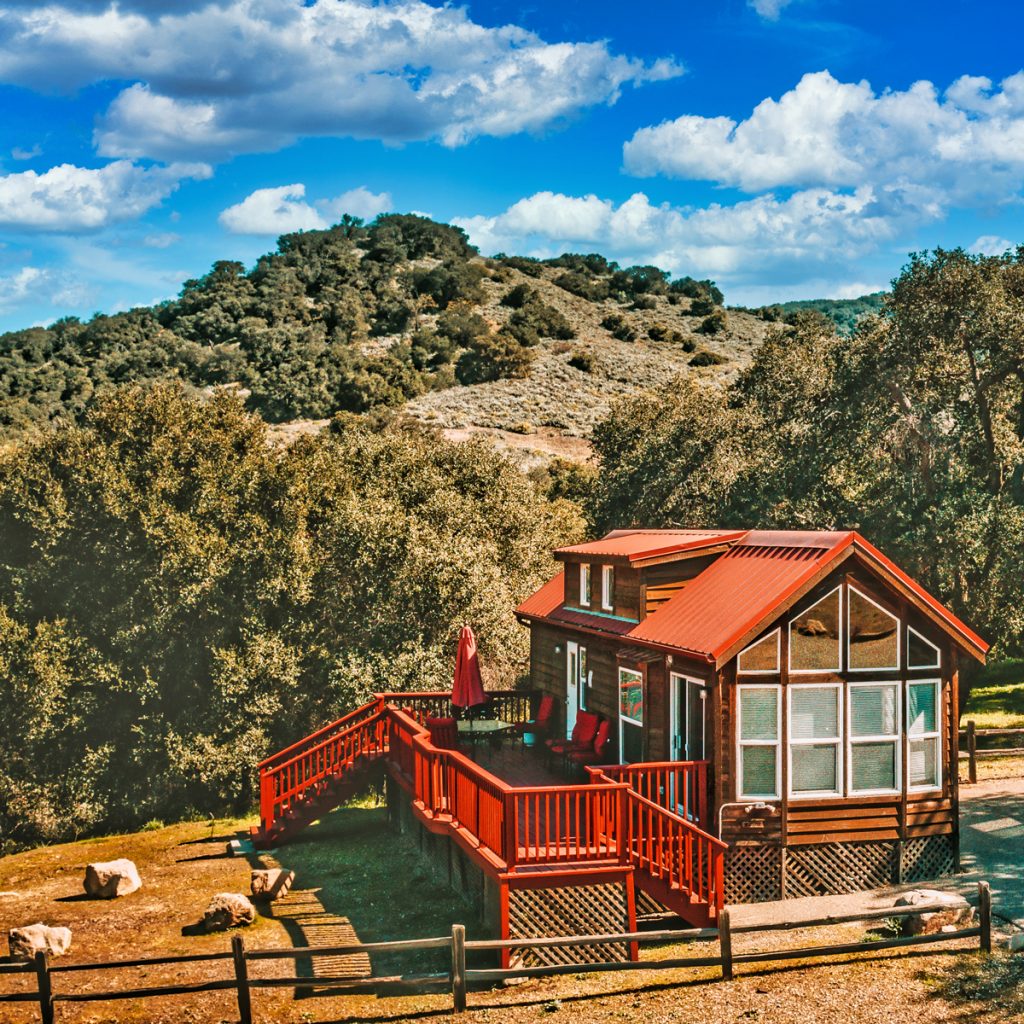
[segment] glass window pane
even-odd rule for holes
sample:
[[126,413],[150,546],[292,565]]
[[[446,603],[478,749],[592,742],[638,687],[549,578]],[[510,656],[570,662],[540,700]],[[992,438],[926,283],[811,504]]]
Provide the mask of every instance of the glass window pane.
[[620,713],[622,717],[634,722],[643,723],[643,694],[642,677],[640,673],[629,670],[620,670],[619,678],[620,686]]
[[777,748],[773,746],[749,746],[741,748],[742,770],[742,792],[744,796],[773,796],[776,791],[776,766]]
[[910,684],[908,695],[908,708],[909,724],[908,731],[912,736],[937,731],[936,685],[930,683],[924,684]]
[[935,786],[937,782],[937,738],[922,740],[910,742],[910,753],[909,782],[911,786]]
[[741,707],[740,711],[742,740],[776,740],[778,736],[778,689],[766,687],[764,688],[745,688],[740,691]]
[[896,745],[890,741],[877,743],[854,744],[851,749],[852,771],[852,790],[856,792],[870,790],[892,790],[896,788]]
[[932,644],[910,627],[908,631],[908,665],[912,668],[938,668],[940,663],[940,653],[938,647]]
[[850,688],[851,736],[865,736],[897,735],[897,686],[866,686]]
[[837,745],[819,745],[801,745],[792,747],[792,788],[794,792],[836,791],[838,787]]
[[767,636],[753,644],[740,653],[738,666],[739,672],[777,672],[779,668],[779,631],[775,630]]
[[838,738],[838,712],[839,690],[834,687],[814,688],[794,688],[791,692],[790,721],[791,737],[795,739],[813,739]]
[[815,604],[792,622],[790,628],[790,665],[793,670],[802,671],[823,670],[839,670],[839,593],[838,589]]
[[624,763],[636,763],[644,760],[643,749],[643,729],[625,722],[621,727],[621,743],[620,760]]
[[898,651],[899,620],[850,587],[848,591],[849,611],[849,664],[851,669],[897,668],[899,664]]
[[580,603],[588,606],[591,602],[591,591],[592,587],[591,580],[591,567],[587,562],[580,565]]

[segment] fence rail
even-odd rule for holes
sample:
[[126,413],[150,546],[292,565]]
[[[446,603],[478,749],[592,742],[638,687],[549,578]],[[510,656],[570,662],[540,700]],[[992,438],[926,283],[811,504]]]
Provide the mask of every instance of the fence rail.
[[[737,965],[824,957],[950,942],[977,937],[982,953],[992,952],[992,910],[989,883],[978,883],[979,913],[977,926],[937,934],[776,950],[733,953],[732,940],[734,934],[789,930],[893,918],[943,911],[966,904],[937,903],[910,907],[894,907],[810,920],[775,922],[767,926],[731,925],[728,907],[720,913],[717,928],[493,940],[466,940],[464,925],[454,924],[450,935],[420,939],[327,946],[248,950],[241,935],[232,936],[230,950],[223,952],[51,966],[46,953],[38,953],[33,963],[0,963],[0,975],[35,975],[36,990],[0,994],[0,1002],[37,1002],[43,1024],[54,1024],[58,1002],[86,1002],[145,998],[235,990],[240,1024],[253,1024],[252,991],[278,987],[330,990],[330,994],[350,990],[381,992],[392,987],[451,990],[455,1012],[466,1010],[468,985],[520,978],[617,971],[720,967],[723,981],[732,979]],[[467,953],[551,947],[603,946],[614,943],[642,945],[717,941],[719,956],[672,957],[657,960],[580,963],[499,969],[467,967]],[[451,950],[451,970],[431,974],[359,977],[291,976],[249,977],[249,964],[256,961],[303,960],[319,956],[409,952],[441,949]],[[59,976],[85,971],[107,971],[204,961],[231,961],[232,976],[193,983],[97,991],[68,991],[59,986]]]
[[1013,736],[1024,738],[1024,728],[1006,728],[978,729],[974,720],[968,720],[966,728],[959,730],[959,738],[966,741],[967,751],[960,750],[958,754],[959,760],[968,760],[968,778],[971,783],[977,783],[977,762],[982,759],[992,759],[1004,757],[1024,757],[1024,747],[1006,748],[985,748],[978,750],[977,739]]

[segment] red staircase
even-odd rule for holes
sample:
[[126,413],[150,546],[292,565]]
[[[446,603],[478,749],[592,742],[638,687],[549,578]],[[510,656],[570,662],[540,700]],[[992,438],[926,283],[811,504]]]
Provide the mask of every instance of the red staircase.
[[312,822],[365,789],[372,780],[376,763],[387,748],[387,722],[383,695],[368,703],[259,763],[260,783],[260,825],[250,829],[254,845],[259,849],[265,849],[287,841]]

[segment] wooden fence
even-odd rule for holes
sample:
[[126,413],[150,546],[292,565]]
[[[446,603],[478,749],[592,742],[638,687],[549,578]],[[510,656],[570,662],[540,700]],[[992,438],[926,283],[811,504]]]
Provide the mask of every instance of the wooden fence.
[[[0,963],[0,975],[26,975],[35,979],[35,990],[0,994],[0,1002],[37,1002],[43,1024],[54,1024],[56,1003],[140,999],[218,991],[235,991],[240,1024],[253,1024],[252,990],[282,987],[328,991],[310,994],[331,995],[347,990],[380,992],[400,988],[417,990],[441,989],[451,991],[455,1013],[466,1010],[468,987],[518,978],[617,971],[720,967],[722,980],[732,980],[737,965],[824,957],[950,942],[977,936],[982,953],[992,952],[991,895],[988,883],[980,881],[978,925],[951,932],[851,943],[734,954],[732,940],[736,934],[796,929],[890,919],[951,909],[947,903],[880,909],[818,919],[760,925],[731,925],[728,908],[722,910],[716,928],[496,940],[466,940],[464,925],[454,924],[450,935],[431,938],[335,946],[248,950],[241,935],[232,936],[230,950],[223,952],[51,966],[46,953],[38,953],[33,963]],[[599,946],[612,943],[673,944],[698,941],[718,941],[719,956],[683,957],[639,961],[580,963],[499,969],[467,967],[467,954],[547,947]],[[363,978],[311,976],[249,977],[250,962],[278,960],[300,961],[313,957],[403,953],[447,948],[452,956],[450,972]],[[207,961],[231,962],[231,976],[201,982],[99,991],[69,991],[61,983],[64,975],[86,971],[111,971]]]
[[968,778],[971,783],[977,782],[977,762],[981,759],[1008,757],[1024,757],[1024,747],[990,748],[977,749],[978,738],[984,739],[1014,736],[1024,738],[1024,728],[977,729],[974,720],[968,720],[966,729],[959,730],[960,740],[966,740],[967,750],[959,752],[959,760],[968,760]]

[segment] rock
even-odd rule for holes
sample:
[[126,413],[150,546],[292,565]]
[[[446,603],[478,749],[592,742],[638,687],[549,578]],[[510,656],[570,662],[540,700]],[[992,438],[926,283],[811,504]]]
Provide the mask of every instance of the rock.
[[253,896],[272,901],[284,896],[290,889],[294,880],[294,871],[279,869],[258,869],[252,871],[250,888]]
[[139,889],[142,883],[136,867],[132,861],[124,858],[107,862],[95,863],[87,865],[84,883],[85,893],[94,898],[111,899],[129,894]]
[[72,938],[71,930],[66,927],[50,927],[41,923],[14,928],[9,931],[9,951],[12,959],[27,961],[33,960],[37,952],[44,952],[53,957],[61,956],[68,952],[71,946]]
[[964,904],[962,898],[956,894],[935,890],[920,889],[908,891],[896,899],[894,907],[909,907],[939,903],[949,905],[949,909],[912,915],[902,918],[901,932],[905,935],[933,934],[945,930],[948,925],[950,930],[971,924],[974,917],[974,909]]
[[254,922],[256,914],[255,907],[245,895],[233,893],[221,893],[213,896],[204,913],[203,926],[205,931],[210,932],[226,930],[231,928],[250,925]]
[[1019,952],[1024,950],[1024,933],[1016,933],[1009,938],[1008,947],[1011,952]]

